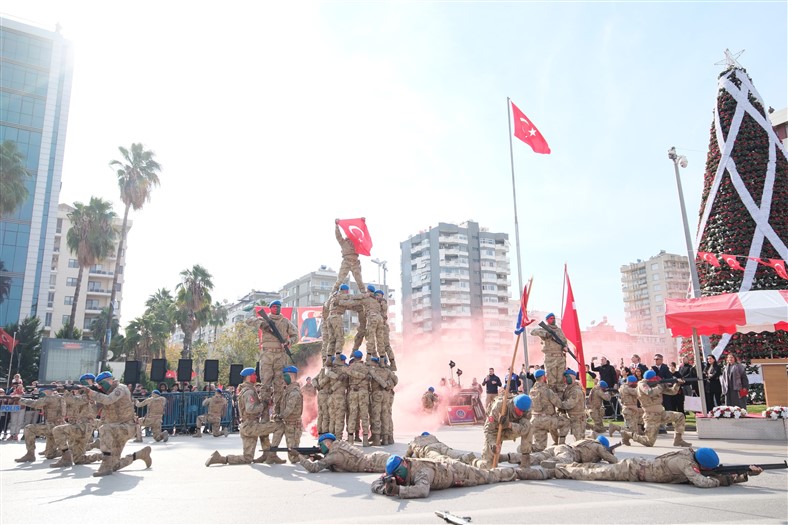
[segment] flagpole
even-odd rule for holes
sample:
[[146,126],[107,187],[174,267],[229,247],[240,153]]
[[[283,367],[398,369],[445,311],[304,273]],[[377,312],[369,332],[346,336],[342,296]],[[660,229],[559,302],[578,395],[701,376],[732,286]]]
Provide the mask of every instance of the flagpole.
[[[511,101],[507,96],[507,107],[510,153],[510,160],[512,183],[512,189],[514,209],[515,236],[516,240],[518,279],[518,290],[522,290],[523,286],[520,243],[516,193],[513,159],[512,126]],[[529,367],[529,362],[527,344],[527,336],[521,338],[523,345],[523,350],[526,372]],[[527,312],[523,312],[524,317]]]

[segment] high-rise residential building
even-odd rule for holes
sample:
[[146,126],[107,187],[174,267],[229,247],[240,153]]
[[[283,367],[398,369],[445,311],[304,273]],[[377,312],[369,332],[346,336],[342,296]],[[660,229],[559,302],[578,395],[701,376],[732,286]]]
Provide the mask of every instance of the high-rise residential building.
[[[68,204],[60,203],[58,208],[51,264],[45,315],[43,320],[44,335],[51,337],[69,322],[78,279],[79,267],[76,254],[70,252],[66,239],[72,224],[67,215],[75,209]],[[122,217],[116,217],[114,223],[118,232],[118,237],[109,257],[83,270],[83,277],[80,288],[74,326],[90,335],[92,322],[98,317],[102,309],[108,307],[112,288],[117,250],[122,224]],[[123,269],[125,265],[125,248],[121,255],[120,272],[117,283],[115,315],[120,316],[124,282]],[[127,231],[131,229],[132,221],[128,220]]]
[[458,225],[443,223],[412,236],[400,243],[401,249],[403,321],[403,346],[409,351],[414,348],[438,345],[453,345],[457,355],[479,355],[494,356],[511,354],[512,330],[513,323],[509,305],[511,287],[508,233],[491,233],[472,220]]
[[665,323],[665,299],[686,298],[689,290],[690,276],[688,260],[687,256],[666,253],[663,249],[659,254],[644,261],[640,260],[620,267],[625,316],[627,324],[627,332],[636,336],[653,336],[653,343],[669,351],[675,347]]
[[72,80],[72,45],[56,31],[49,31],[5,18],[0,19],[0,142],[12,141],[23,157],[30,176],[26,183],[29,194],[24,203],[11,213],[0,216],[0,283],[3,293],[0,309],[0,326],[16,322],[29,316],[43,317],[48,296],[53,248]]

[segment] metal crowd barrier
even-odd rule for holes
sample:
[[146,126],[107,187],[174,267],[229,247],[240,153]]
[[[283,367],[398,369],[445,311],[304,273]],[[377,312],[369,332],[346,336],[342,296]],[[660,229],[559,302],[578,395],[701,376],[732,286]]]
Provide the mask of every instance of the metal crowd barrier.
[[[167,400],[162,421],[162,428],[166,430],[176,429],[184,431],[189,431],[195,428],[198,415],[207,413],[207,407],[201,406],[204,400],[213,396],[215,392],[201,391],[195,392],[177,392],[160,394]],[[232,396],[228,393],[222,393],[228,402],[228,406],[221,420],[221,425],[230,428],[233,418]],[[147,407],[136,408],[136,412],[139,417],[144,417],[147,411]]]

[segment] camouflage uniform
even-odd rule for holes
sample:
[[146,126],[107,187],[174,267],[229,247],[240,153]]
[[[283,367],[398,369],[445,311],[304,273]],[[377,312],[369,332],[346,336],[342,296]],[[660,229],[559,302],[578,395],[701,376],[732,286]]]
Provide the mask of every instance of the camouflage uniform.
[[[286,386],[282,403],[282,407],[280,414],[284,424],[274,434],[272,440],[272,447],[279,447],[283,436],[285,437],[287,448],[296,448],[299,446],[302,432],[303,431],[301,418],[303,410],[303,398],[299,383],[294,381]],[[298,453],[288,452],[288,457],[291,463],[296,463],[299,459]]]
[[[331,392],[328,400],[330,417],[330,432],[334,434],[340,440],[345,427],[345,419],[347,412],[347,387],[349,379],[345,365],[339,361],[340,364],[334,364],[326,368],[326,375],[331,381]],[[348,433],[353,432],[349,428]]]
[[363,295],[350,297],[340,300],[339,304],[347,308],[357,309],[359,304],[363,310],[365,318],[365,332],[367,357],[376,357],[385,352],[384,344],[383,340],[384,336],[383,320],[381,314],[381,304],[372,292],[367,291]]
[[599,384],[596,384],[589,393],[588,398],[588,415],[594,423],[586,428],[590,428],[597,433],[601,433],[605,431],[605,428],[603,423],[604,411],[604,401],[610,402],[611,398],[610,392],[607,392],[602,389]]
[[442,457],[447,457],[470,465],[476,459],[474,453],[462,453],[451,448],[447,445],[439,441],[436,436],[430,434],[417,436],[410,442],[404,457],[427,458],[438,459]]
[[317,429],[319,434],[323,434],[331,431],[330,405],[329,400],[332,389],[332,380],[326,374],[326,368],[323,367],[313,381],[314,386],[317,391],[318,416],[317,421]]
[[[563,374],[566,369],[566,356],[563,347],[557,343],[545,329],[538,327],[531,331],[531,335],[539,337],[542,341],[542,350],[545,355],[544,364],[548,385],[557,392],[561,392],[566,386],[563,378]],[[555,325],[551,325],[551,330],[556,333],[565,345],[567,340],[561,329]]]
[[733,483],[745,482],[748,478],[748,474],[718,475],[705,476],[700,473],[700,467],[694,458],[694,451],[691,447],[661,455],[652,460],[648,460],[644,458],[631,458],[625,459],[616,464],[609,465],[579,464],[561,465],[556,468],[556,477],[566,479],[616,481],[641,481],[646,482],[679,484],[688,483],[701,488],[712,488]]
[[88,440],[92,436],[96,415],[95,404],[90,402],[86,395],[75,395],[67,391],[63,398],[65,406],[65,424],[56,426],[52,429],[52,433],[55,445],[64,455],[59,462],[52,464],[53,467],[66,466],[82,462],[84,458]]
[[370,432],[369,381],[369,375],[368,368],[361,360],[355,360],[348,366],[347,371],[349,377],[348,392],[348,432],[356,432],[359,419],[361,423],[360,433],[363,440],[364,446],[369,446],[368,437]]
[[337,223],[335,226],[335,233],[337,241],[341,247],[342,257],[342,262],[337,276],[337,280],[334,286],[335,291],[345,279],[348,274],[352,272],[355,281],[360,291],[366,289],[361,276],[361,267],[358,255],[352,240],[344,238]]
[[[404,485],[398,487],[398,495],[401,499],[422,498],[427,497],[431,490],[439,490],[454,487],[469,487],[494,483],[513,481],[520,479],[547,479],[547,473],[541,469],[534,469],[505,467],[487,470],[474,467],[451,459],[445,458],[440,460],[432,459],[404,459],[408,464],[408,473]],[[374,493],[385,494],[385,483],[384,478],[380,478],[372,483],[371,489]]]
[[45,457],[52,460],[56,454],[56,448],[52,433],[53,428],[58,425],[63,424],[64,418],[62,397],[51,391],[43,391],[48,393],[43,394],[37,399],[32,399],[20,398],[19,403],[22,406],[42,410],[44,415],[44,422],[37,424],[33,423],[29,424],[24,427],[24,436],[27,452],[25,456],[16,460],[18,462],[27,462],[35,460],[35,438],[38,436],[46,437]]
[[301,392],[303,397],[304,407],[302,416],[302,420],[304,423],[308,423],[314,420],[318,414],[317,399],[317,391],[313,381],[309,380],[301,388]]
[[357,303],[352,307],[349,308],[357,313],[358,319],[358,324],[354,340],[352,349],[355,350],[359,349],[365,337],[367,332],[366,327],[367,326],[365,312],[364,314],[364,309],[361,303]]
[[388,322],[388,301],[385,296],[375,295],[380,304],[381,308],[382,325],[383,329],[382,336],[382,340],[383,350],[388,358],[389,359],[391,368],[395,371],[397,370],[394,353],[390,343],[390,328]]
[[394,397],[395,394],[394,389],[398,383],[398,378],[394,371],[388,367],[384,367],[388,374],[387,382],[391,385],[389,389],[385,390],[385,394],[383,398],[382,414],[381,440],[383,445],[394,444],[393,435],[394,430],[392,413]]
[[[97,404],[102,405],[101,410],[102,423],[99,428],[100,448],[103,454],[102,463],[99,469],[94,475],[101,475],[110,473],[126,466],[136,459],[136,455],[127,455],[121,459],[121,454],[127,441],[136,436],[136,416],[130,391],[124,384],[116,382],[106,394],[90,390],[89,395]],[[149,455],[146,460],[146,465],[151,464]]]
[[[573,380],[571,385],[565,385],[566,387],[562,394],[562,400],[560,409],[566,412],[568,418],[572,434],[576,440],[584,439],[586,426],[585,395],[583,388],[578,381]],[[558,439],[560,444],[564,443],[565,434]]]
[[[278,410],[285,384],[282,373],[283,368],[287,366],[288,358],[282,345],[272,332],[268,323],[261,318],[253,318],[253,323],[257,325],[262,332],[261,350],[259,358],[260,380],[263,390],[261,394],[265,396],[272,396],[274,410]],[[272,314],[268,316],[274,323],[282,337],[291,344],[295,344],[298,340],[298,332],[292,323],[280,314]]]
[[620,400],[623,407],[622,412],[625,423],[625,429],[637,433],[643,424],[643,409],[638,406],[638,390],[637,386],[631,386],[627,385],[620,386],[619,390]]
[[[238,405],[241,422],[239,429],[242,442],[243,454],[239,455],[217,456],[220,460],[214,462],[234,465],[241,464],[250,464],[254,459],[255,447],[259,437],[264,451],[261,461],[268,461],[270,445],[269,435],[282,427],[283,422],[267,421],[268,400],[260,397],[253,383],[246,381],[239,386],[237,394]],[[265,421],[261,421],[261,416],[265,416]],[[218,455],[218,451],[213,454]]]
[[300,456],[300,463],[309,473],[316,473],[326,469],[336,472],[374,472],[381,473],[385,472],[386,463],[391,454],[383,452],[377,452],[370,454],[366,454],[351,444],[340,440],[330,442],[328,455],[319,460],[313,460],[304,456]]
[[202,406],[208,408],[207,413],[199,415],[196,420],[196,425],[197,431],[194,437],[202,437],[203,433],[202,428],[206,423],[212,425],[212,435],[215,437],[222,435],[221,428],[221,420],[227,410],[227,401],[223,394],[217,392],[212,396],[207,398],[202,402]]
[[[618,458],[606,447],[597,441],[589,439],[583,439],[571,445],[564,444],[550,447],[541,452],[531,454],[531,460],[533,464],[538,464],[544,461],[549,461],[559,464],[582,463],[597,463],[604,461],[613,464],[618,462]],[[519,459],[518,454],[509,454],[508,462],[519,463]]]
[[421,399],[423,412],[431,413],[437,410],[437,406],[438,398],[437,394],[428,390],[423,394]]
[[344,342],[344,326],[343,317],[348,308],[340,303],[347,297],[348,294],[337,291],[332,294],[327,302],[327,317],[323,326],[328,330],[323,332],[323,336],[325,343],[325,347],[322,358],[330,357],[342,353]]
[[485,441],[482,452],[482,459],[473,464],[482,468],[491,468],[495,453],[500,454],[500,450],[495,450],[499,427],[499,423],[503,426],[502,441],[511,440],[515,441],[520,438],[518,451],[523,455],[521,465],[525,467],[530,466],[529,455],[532,450],[532,441],[533,429],[530,423],[531,412],[527,411],[518,416],[515,411],[514,403],[512,398],[507,398],[506,406],[503,406],[503,396],[496,398],[488,412],[484,427],[484,435]]
[[[158,395],[152,395],[143,401],[135,400],[135,406],[138,408],[147,407],[147,413],[137,426],[137,438],[141,440],[141,428],[150,427],[152,435],[155,441],[159,441],[168,439],[169,433],[162,430],[162,420],[167,403],[166,398]],[[198,429],[200,425],[198,422]]]
[[384,398],[388,397],[387,391],[391,386],[388,381],[389,373],[377,362],[368,359],[367,364],[370,377],[370,419],[371,445],[376,446],[381,445],[383,417]]
[[533,428],[534,436],[533,451],[543,451],[547,446],[547,438],[548,432],[554,435],[554,440],[558,441],[558,436],[564,436],[568,433],[570,425],[568,420],[557,415],[556,409],[561,406],[561,399],[545,382],[537,381],[529,392],[532,402],[531,409],[532,415],[531,424]]
[[689,446],[682,438],[685,428],[685,417],[683,413],[671,411],[666,411],[662,404],[662,394],[675,395],[680,389],[682,384],[676,383],[669,385],[656,383],[652,387],[645,379],[638,382],[638,399],[644,412],[644,421],[645,429],[644,434],[630,434],[626,431],[622,432],[622,438],[625,444],[629,445],[630,439],[648,447],[655,445],[661,424],[672,423],[675,431],[674,446]]

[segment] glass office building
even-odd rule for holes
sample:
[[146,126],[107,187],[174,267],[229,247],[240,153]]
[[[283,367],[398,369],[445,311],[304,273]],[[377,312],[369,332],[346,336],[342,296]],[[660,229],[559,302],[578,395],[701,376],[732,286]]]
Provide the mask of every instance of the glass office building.
[[0,216],[0,299],[0,326],[20,321],[29,316],[43,316],[46,306],[55,236],[56,220],[72,79],[72,45],[56,31],[49,31],[6,18],[0,18],[0,141],[12,141],[23,157],[30,176],[26,183],[29,194],[25,202],[11,213]]

